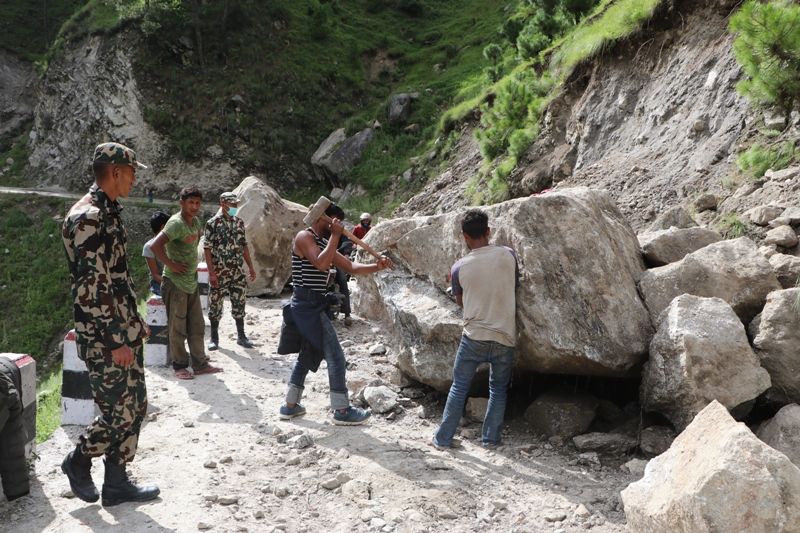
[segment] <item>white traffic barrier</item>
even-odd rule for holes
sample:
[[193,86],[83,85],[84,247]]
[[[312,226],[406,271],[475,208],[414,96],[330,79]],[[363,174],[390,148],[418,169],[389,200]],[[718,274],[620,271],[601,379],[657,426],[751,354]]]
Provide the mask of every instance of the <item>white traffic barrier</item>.
[[205,312],[208,308],[209,280],[208,268],[206,262],[200,262],[198,265],[198,285],[202,308]]
[[99,410],[95,405],[90,388],[88,370],[84,362],[79,358],[74,329],[70,331],[66,336],[63,343],[62,401],[62,425],[79,425],[88,426],[96,416],[101,414]]
[[30,458],[36,450],[36,401],[37,397],[36,386],[36,363],[34,359],[27,354],[5,353],[0,353],[0,356],[9,360],[20,370],[20,390],[23,406],[23,423],[27,436],[25,447],[26,456]]
[[146,305],[146,322],[150,329],[150,335],[146,342],[145,351],[145,366],[165,366],[171,363],[171,358],[169,350],[168,324],[168,317],[165,305],[161,297],[153,296],[148,301]]

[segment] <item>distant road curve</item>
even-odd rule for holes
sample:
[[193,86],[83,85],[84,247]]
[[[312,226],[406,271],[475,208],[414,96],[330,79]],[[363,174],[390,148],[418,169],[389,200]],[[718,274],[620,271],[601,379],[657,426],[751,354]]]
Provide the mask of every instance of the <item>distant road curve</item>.
[[[78,199],[84,196],[84,194],[54,191],[44,190],[46,189],[28,188],[4,187],[0,187],[0,194],[34,194],[43,196],[58,197],[68,199]],[[147,197],[129,197],[124,199],[123,203],[148,203]],[[175,201],[159,199],[154,198],[152,203],[163,205],[175,204]]]

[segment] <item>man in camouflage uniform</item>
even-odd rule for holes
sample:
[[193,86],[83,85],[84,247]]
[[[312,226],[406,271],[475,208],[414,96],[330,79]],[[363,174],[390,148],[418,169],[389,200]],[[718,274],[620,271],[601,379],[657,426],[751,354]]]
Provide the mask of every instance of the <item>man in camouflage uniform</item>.
[[73,493],[86,502],[96,502],[100,497],[91,476],[91,458],[104,456],[105,475],[102,493],[102,505],[109,506],[128,501],[146,501],[157,497],[161,491],[155,486],[137,487],[128,478],[124,467],[135,458],[141,424],[147,410],[147,404],[142,342],[150,333],[145,321],[138,313],[136,295],[128,267],[126,248],[127,235],[120,216],[122,208],[117,199],[127,197],[134,182],[136,168],[147,168],[138,162],[132,150],[118,143],[103,143],[95,149],[93,163],[95,181],[88,194],[72,206],[63,223],[62,235],[69,267],[74,309],[75,334],[79,357],[86,363],[93,397],[102,414],[96,418],[80,437],[76,449],[69,453],[62,463],[62,470],[68,477]]
[[[237,344],[247,348],[253,348],[253,343],[245,336],[244,325],[247,280],[252,282],[257,278],[252,264],[246,239],[244,222],[236,214],[238,207],[238,198],[233,192],[225,192],[220,197],[221,211],[206,223],[204,238],[204,252],[209,274],[209,318],[211,326],[211,340],[208,346],[208,350],[217,350],[219,343],[218,327],[222,314],[225,295],[229,295],[232,309],[232,315],[236,323],[238,337]],[[243,266],[246,261],[249,271],[249,275],[246,279]]]

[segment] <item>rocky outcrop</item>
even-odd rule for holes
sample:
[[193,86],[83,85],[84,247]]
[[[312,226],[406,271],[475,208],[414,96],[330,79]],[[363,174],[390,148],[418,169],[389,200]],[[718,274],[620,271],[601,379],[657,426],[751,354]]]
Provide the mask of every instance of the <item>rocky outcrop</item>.
[[[32,120],[34,115],[34,84],[36,80],[36,75],[33,65],[27,63],[20,60],[12,54],[0,48],[0,111],[0,138],[17,131],[25,124]],[[0,161],[0,165],[4,165],[6,161]]]
[[781,403],[800,402],[800,311],[798,311],[798,302],[800,298],[800,288],[775,291],[769,294],[763,311],[750,327],[749,332],[753,340],[753,346],[762,366],[766,369],[772,380],[772,386],[767,392],[768,398]]
[[[485,208],[489,215],[493,243],[513,247],[519,259],[521,282],[517,295],[518,338],[515,361],[517,367],[541,372],[619,376],[628,374],[645,354],[653,329],[633,282],[644,269],[635,235],[606,193],[587,189],[575,189],[533,198],[516,200]],[[388,313],[377,311],[372,306],[384,304],[406,346],[406,353],[413,352],[417,362],[411,365],[411,356],[401,357],[401,370],[420,377],[419,367],[440,368],[445,374],[434,380],[438,383],[450,380],[451,365],[460,334],[460,315],[455,304],[445,293],[449,268],[468,251],[460,234],[459,212],[446,215],[393,220],[379,224],[368,234],[366,242],[378,250],[387,250],[397,266],[397,272],[357,278],[361,292],[365,293],[357,309],[384,316]],[[425,335],[417,335],[414,329],[434,315],[433,324],[447,325],[449,340],[437,337],[436,344],[447,349],[443,351],[426,346]],[[419,349],[411,350],[409,343],[413,337]],[[432,361],[418,359],[424,351]],[[418,297],[424,311],[416,312]],[[398,302],[414,302],[401,308]],[[431,376],[419,380],[430,384]]]
[[681,260],[688,254],[698,250],[708,245],[722,240],[722,236],[716,232],[703,228],[697,227],[681,229],[673,227],[669,229],[643,233],[637,236],[647,265],[656,266],[661,266]]
[[770,386],[770,377],[760,365],[748,342],[744,327],[729,305],[719,298],[702,298],[685,294],[674,299],[662,315],[658,330],[650,344],[650,357],[643,369],[640,395],[644,409],[662,413],[680,430],[686,427],[697,413],[714,399],[739,416],[747,415],[755,398]]
[[31,140],[30,173],[33,179],[44,185],[77,191],[85,190],[91,181],[91,158],[95,145],[108,141],[120,142],[134,149],[139,159],[150,167],[137,173],[137,183],[132,191],[134,196],[142,196],[145,187],[154,186],[162,197],[179,192],[182,187],[195,185],[212,197],[237,185],[242,178],[228,162],[201,154],[190,162],[174,152],[165,138],[153,130],[144,118],[145,105],[134,72],[131,50],[136,47],[139,38],[133,31],[110,35],[87,37],[51,61],[46,76],[41,80]]
[[750,239],[743,237],[738,239],[714,243],[686,256],[680,261],[646,271],[639,280],[639,287],[654,323],[674,298],[684,293],[705,297],[718,297],[729,303],[743,323],[747,324],[762,308],[769,292],[781,288],[771,266]]
[[800,531],[800,471],[786,456],[763,443],[742,423],[736,423],[721,404],[713,402],[704,409],[675,441],[669,450],[649,462],[642,479],[628,486],[621,494],[629,532],[634,533],[708,533],[756,533]]
[[277,192],[254,176],[244,179],[234,190],[239,199],[237,216],[244,220],[250,253],[257,277],[255,281],[248,284],[247,296],[276,296],[281,294],[282,290],[291,276],[291,246],[296,233],[304,228],[302,221],[308,210],[304,206],[282,199]]
[[359,163],[362,153],[374,135],[374,131],[369,127],[351,137],[347,138],[343,128],[333,132],[320,146],[313,155],[311,161],[316,176],[330,189],[338,188],[343,189],[346,184],[344,177],[347,172]]

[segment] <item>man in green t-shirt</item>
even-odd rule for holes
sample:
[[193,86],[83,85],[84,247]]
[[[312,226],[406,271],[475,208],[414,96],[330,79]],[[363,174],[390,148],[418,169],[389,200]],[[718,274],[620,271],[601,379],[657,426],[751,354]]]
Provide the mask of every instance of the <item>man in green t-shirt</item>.
[[[202,227],[197,216],[200,210],[202,201],[202,193],[196,186],[182,189],[180,196],[181,211],[171,217],[151,245],[152,252],[165,265],[162,277],[162,298],[167,309],[168,321],[169,348],[173,362],[173,374],[180,379],[193,379],[194,375],[207,374],[222,372],[222,368],[212,366],[206,361],[204,342],[205,323],[199,294],[197,269],[198,261],[198,245]],[[188,370],[190,355],[193,374]],[[184,344],[188,338],[189,354]]]

